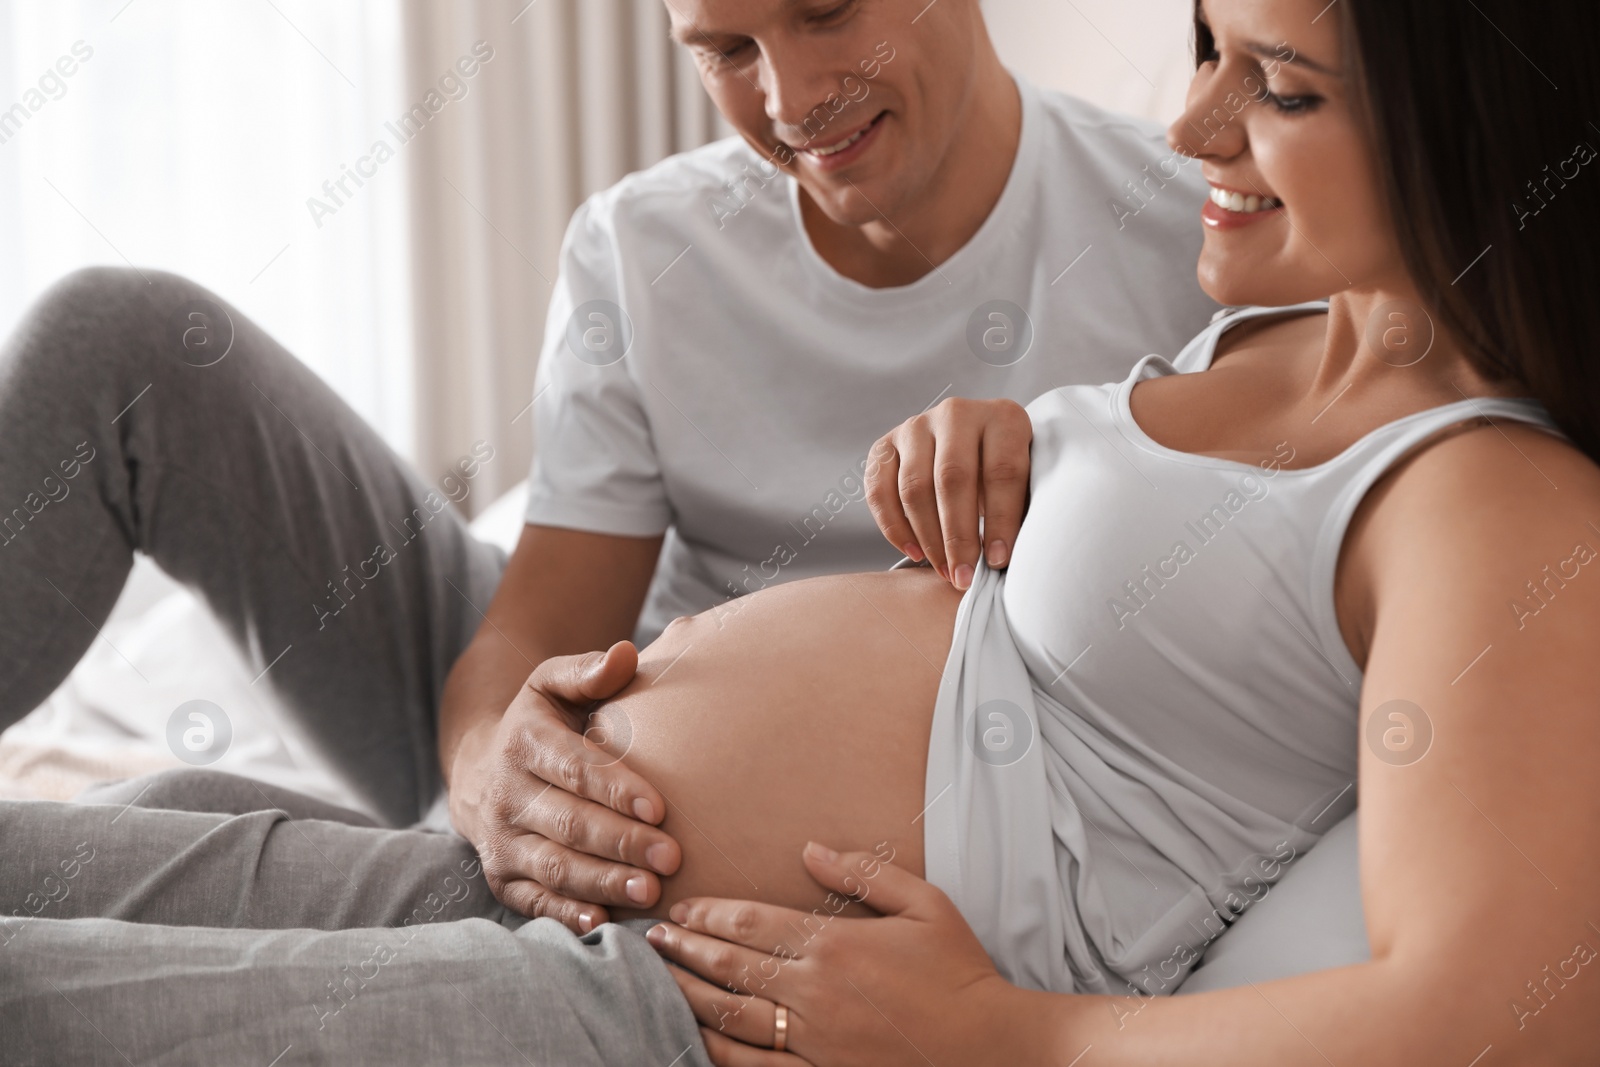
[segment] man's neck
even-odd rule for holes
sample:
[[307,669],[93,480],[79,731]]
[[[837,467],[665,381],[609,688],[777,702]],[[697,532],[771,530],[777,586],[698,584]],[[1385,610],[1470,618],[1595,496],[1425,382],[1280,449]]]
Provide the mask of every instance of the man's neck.
[[962,118],[960,128],[943,165],[912,201],[863,226],[844,226],[830,220],[803,189],[799,191],[802,217],[815,250],[840,274],[874,289],[910,285],[933,271],[968,243],[990,216],[1008,182],[1020,147],[1022,106],[1019,90],[1010,74],[996,60]]

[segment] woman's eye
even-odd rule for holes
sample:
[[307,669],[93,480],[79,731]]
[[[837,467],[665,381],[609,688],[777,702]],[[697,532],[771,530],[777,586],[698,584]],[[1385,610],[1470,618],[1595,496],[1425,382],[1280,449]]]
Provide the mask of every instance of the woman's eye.
[[1282,96],[1268,92],[1264,99],[1280,112],[1286,114],[1301,114],[1311,111],[1321,102],[1321,98],[1314,95]]

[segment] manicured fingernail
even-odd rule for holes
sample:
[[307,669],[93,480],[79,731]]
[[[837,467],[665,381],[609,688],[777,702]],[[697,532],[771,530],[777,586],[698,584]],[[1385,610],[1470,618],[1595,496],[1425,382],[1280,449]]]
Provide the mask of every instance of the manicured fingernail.
[[988,544],[987,563],[994,568],[999,568],[1006,564],[1008,556],[1007,545],[1001,540],[997,539]]
[[669,917],[675,922],[682,925],[686,919],[688,914],[688,909],[686,904],[680,902],[673,905],[669,910]]
[[650,846],[646,849],[645,856],[648,865],[654,870],[662,874],[671,874],[671,847],[664,843],[658,843]]
[[964,591],[970,587],[974,573],[974,568],[968,564],[961,564],[955,568],[954,586],[958,589]]
[[808,852],[816,858],[829,862],[837,861],[838,857],[838,853],[834,850],[826,846],[816,842],[808,842],[806,848]]
[[627,879],[625,886],[625,891],[628,898],[638,904],[643,905],[648,901],[649,889],[648,879],[643,875],[636,875]]
[[580,913],[578,923],[581,931],[585,933],[590,932],[596,924],[594,916],[588,912]]
[[920,546],[914,543],[908,543],[902,547],[903,554],[911,559],[915,562],[921,562],[924,556]]
[[646,932],[645,937],[650,944],[655,947],[659,947],[664,944],[667,934],[666,926],[658,924],[649,928]]
[[642,821],[653,823],[655,819],[655,810],[650,801],[645,798],[641,797],[634,800],[632,807],[636,817]]

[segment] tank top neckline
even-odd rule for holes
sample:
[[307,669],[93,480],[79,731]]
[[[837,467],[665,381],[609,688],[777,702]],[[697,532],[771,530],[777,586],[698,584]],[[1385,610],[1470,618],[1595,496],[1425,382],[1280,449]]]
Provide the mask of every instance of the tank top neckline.
[[[1153,363],[1165,364],[1163,375],[1202,372],[1210,368],[1222,335],[1240,322],[1267,316],[1286,316],[1319,308],[1325,314],[1329,305],[1324,301],[1289,306],[1248,308],[1218,319],[1208,330],[1199,352],[1198,366],[1182,372],[1165,356],[1153,353],[1141,358],[1109,399],[1114,423],[1127,439],[1144,450],[1179,462],[1222,470],[1253,472],[1262,468],[1260,464],[1183,451],[1162,444],[1146,433],[1133,416],[1131,409],[1131,393],[1134,386],[1145,378],[1146,368]],[[1300,468],[1277,468],[1274,476],[1296,476],[1323,473],[1362,453],[1378,437],[1400,431],[1416,422],[1441,417],[1458,409],[1465,412],[1461,419],[1441,423],[1441,428],[1479,413],[1483,405],[1493,408],[1503,404],[1539,411],[1543,408],[1536,399],[1524,397],[1470,397],[1415,412],[1375,427],[1334,456],[1318,464]]]

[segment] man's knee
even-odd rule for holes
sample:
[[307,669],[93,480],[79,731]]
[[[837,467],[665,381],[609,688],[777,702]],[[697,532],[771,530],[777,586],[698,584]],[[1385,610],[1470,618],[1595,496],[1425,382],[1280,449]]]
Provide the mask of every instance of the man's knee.
[[186,277],[162,271],[129,267],[97,266],[76,269],[53,283],[29,309],[21,328],[27,340],[21,354],[33,354],[63,371],[62,361],[91,362],[98,367],[118,358],[172,358],[194,363],[210,358],[204,342],[231,340],[231,315],[211,292]]
[[141,808],[237,814],[243,811],[270,809],[274,806],[270,800],[253,792],[247,778],[201,768],[180,767],[161,770],[122,780],[95,783],[73,797],[74,803],[136,806]]

